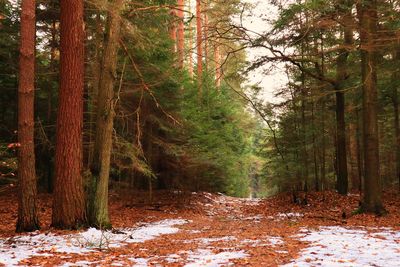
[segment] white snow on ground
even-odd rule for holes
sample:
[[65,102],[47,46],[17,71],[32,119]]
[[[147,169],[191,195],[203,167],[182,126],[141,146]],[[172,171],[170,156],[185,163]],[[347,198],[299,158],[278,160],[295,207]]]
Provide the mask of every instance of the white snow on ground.
[[386,228],[373,233],[369,233],[367,228],[361,229],[353,229],[336,226],[322,227],[315,231],[302,230],[300,236],[301,241],[311,242],[309,246],[302,250],[300,257],[293,262],[286,265],[286,267],[293,266],[351,266],[399,266],[400,260],[400,231],[393,231]]
[[112,247],[119,247],[129,243],[138,243],[153,239],[160,235],[177,233],[179,229],[173,226],[185,224],[188,220],[179,219],[171,220],[170,219],[144,225],[137,228],[119,229],[117,234],[109,231],[102,231],[92,228],[84,232],[67,235],[55,235],[51,233],[43,234],[34,234],[23,236],[18,236],[6,239],[0,239],[0,263],[9,266],[17,266],[19,261],[35,256],[51,256],[54,252],[76,253],[80,254],[90,252],[96,249],[102,249]]
[[284,243],[283,239],[281,237],[273,236],[268,236],[266,239],[269,241],[272,246],[280,245]]
[[196,251],[189,253],[187,260],[190,262],[186,264],[185,267],[209,267],[228,266],[230,260],[244,258],[248,256],[244,251],[228,251],[222,252],[215,254],[211,250],[203,249],[197,249]]
[[198,238],[191,241],[194,242],[201,242],[203,244],[209,244],[215,242],[222,242],[233,241],[237,239],[236,237],[232,236],[224,236],[224,237],[206,238]]
[[284,244],[284,240],[281,237],[277,236],[266,236],[266,237],[255,239],[245,239],[241,241],[241,243],[246,244],[251,244],[252,247],[257,247],[268,246],[275,247],[275,246]]
[[138,267],[147,267],[148,265],[148,259],[144,258],[130,258],[128,259],[132,261],[136,264],[133,266]]

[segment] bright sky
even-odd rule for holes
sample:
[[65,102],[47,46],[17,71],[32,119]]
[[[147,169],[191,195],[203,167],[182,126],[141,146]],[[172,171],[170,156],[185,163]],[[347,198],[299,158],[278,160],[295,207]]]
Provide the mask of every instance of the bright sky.
[[[261,96],[265,101],[275,103],[282,101],[281,98],[274,97],[274,92],[278,89],[282,88],[287,82],[287,79],[283,68],[284,64],[275,64],[273,67],[272,64],[267,64],[263,67],[251,72],[248,77],[249,79],[248,84],[251,85],[258,84],[262,89]],[[252,32],[261,34],[271,28],[271,26],[267,20],[277,17],[278,13],[276,7],[270,5],[268,0],[241,0],[242,3],[252,5],[254,8],[248,8],[243,15],[243,26]],[[250,62],[253,61],[263,55],[269,54],[266,49],[261,49],[253,48],[251,49],[247,49],[247,57]],[[191,6],[190,10],[194,13],[195,9],[196,0],[190,0],[185,3]],[[239,24],[239,19],[233,19]],[[189,16],[191,15],[187,14],[185,15]],[[256,34],[252,35],[256,37]]]
[[[280,102],[282,99],[274,97],[274,92],[278,89],[284,86],[287,82],[287,78],[283,69],[284,65],[282,64],[265,64],[267,65],[250,73],[249,78],[249,84],[258,84],[262,89],[262,98],[266,101],[276,103]],[[278,15],[277,10],[274,6],[272,6],[265,0],[242,0],[242,2],[251,4],[255,6],[253,9],[246,12],[247,13],[243,21],[243,26],[252,31],[260,34],[270,29],[271,25],[268,23],[268,19],[273,19]],[[248,60],[252,61],[263,55],[269,54],[266,49],[257,49],[253,48],[247,50]]]

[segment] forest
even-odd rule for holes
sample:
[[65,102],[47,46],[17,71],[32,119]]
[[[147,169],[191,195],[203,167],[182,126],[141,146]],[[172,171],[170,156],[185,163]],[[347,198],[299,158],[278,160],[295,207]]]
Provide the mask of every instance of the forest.
[[0,266],[348,266],[396,266],[400,260],[400,129],[399,109],[400,65],[400,0],[14,0],[0,0],[0,172]]

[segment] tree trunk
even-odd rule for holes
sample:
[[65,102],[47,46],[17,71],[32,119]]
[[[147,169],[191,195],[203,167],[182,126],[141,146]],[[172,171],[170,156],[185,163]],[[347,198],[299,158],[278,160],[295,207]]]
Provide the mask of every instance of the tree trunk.
[[108,188],[110,168],[110,162],[112,146],[113,123],[115,115],[115,107],[117,99],[114,95],[114,84],[117,75],[116,73],[121,23],[121,19],[120,15],[124,1],[122,0],[115,0],[115,2],[110,2],[108,18],[106,29],[105,44],[105,50],[104,48],[97,103],[98,103],[97,110],[96,129],[93,161],[90,168],[92,176],[89,208],[88,212],[90,225],[101,228],[110,228],[111,224],[109,219],[108,206]]
[[177,48],[178,56],[178,66],[182,69],[184,65],[184,7],[185,1],[183,0],[178,0],[178,11],[177,13],[179,21],[178,24],[178,38],[177,36],[178,42]]
[[[392,100],[394,116],[395,143],[395,176],[397,180],[399,183],[399,191],[400,189],[400,133],[399,116],[398,89],[396,83],[397,82],[399,77],[400,77],[399,73],[399,69],[397,68],[393,74],[392,77]],[[400,49],[397,49],[397,50],[395,54],[395,61],[396,67],[400,62]]]
[[340,7],[339,11],[341,16],[341,20],[343,25],[344,41],[344,48],[340,50],[336,62],[337,66],[336,75],[337,85],[335,86],[336,104],[336,119],[337,161],[337,189],[340,194],[345,195],[348,193],[348,175],[347,164],[346,141],[345,111],[345,96],[344,92],[346,81],[348,77],[347,64],[348,66],[347,60],[349,53],[347,47],[352,45],[353,41],[353,32],[351,27],[352,19],[351,14],[352,2],[348,0],[342,0],[340,3]]
[[208,18],[207,9],[209,5],[208,2],[208,0],[205,0],[204,4],[205,2],[206,9],[203,10],[204,25],[203,26],[203,39],[204,51],[205,69],[207,72],[208,68],[208,33],[209,35],[208,28]]
[[20,145],[18,152],[18,187],[19,191],[18,216],[16,227],[16,232],[30,231],[34,231],[40,228],[37,212],[37,190],[35,164],[34,141],[34,96],[35,74],[35,22],[35,0],[22,0],[21,13],[21,32],[19,68],[18,105],[18,142]]
[[[189,27],[188,32],[189,30],[188,37],[188,47],[187,52],[188,50],[188,65],[189,63],[188,69],[190,77],[194,78],[193,77],[194,68],[193,65],[193,50],[192,52],[193,46],[193,20],[191,19],[189,23]],[[191,5],[191,1],[189,1],[188,4],[189,7],[187,8],[191,11],[192,10]]]
[[82,147],[83,105],[84,73],[84,37],[83,4],[83,0],[60,0],[60,7],[60,80],[59,101],[56,130],[57,131],[56,142],[55,165],[55,183],[53,205],[52,226],[61,229],[75,229],[87,224],[84,195],[82,173],[81,174],[83,161]]
[[357,157],[358,153],[357,131],[357,124],[354,122],[350,122],[348,126],[349,144],[349,176],[351,183],[351,188],[352,190],[356,190],[358,191],[360,187],[360,179],[358,169],[358,161]]
[[197,34],[196,38],[197,54],[197,78],[199,86],[199,95],[203,94],[202,93],[201,91],[202,77],[202,59],[203,55],[202,48],[202,28],[201,7],[201,0],[196,0],[196,24]]
[[318,166],[317,155],[317,148],[315,132],[315,120],[314,111],[315,103],[313,102],[311,107],[312,109],[312,133],[313,151],[314,170],[314,171],[315,191],[319,191],[320,187],[319,178]]
[[102,60],[104,33],[103,21],[100,10],[97,10],[96,15],[96,30],[94,36],[94,53],[91,65],[91,70],[93,78],[91,79],[90,84],[88,88],[88,99],[87,108],[89,113],[88,120],[89,127],[88,128],[89,144],[87,154],[88,154],[85,169],[90,169],[90,165],[93,160],[93,150],[95,126],[96,115],[97,97],[100,84],[100,77]]
[[307,140],[306,119],[306,99],[307,95],[305,81],[305,75],[306,74],[302,73],[302,77],[301,98],[301,127],[302,149],[302,157],[303,161],[302,174],[302,178],[304,182],[304,190],[308,189],[308,159]]
[[364,0],[359,8],[360,16],[360,31],[361,53],[362,76],[363,90],[363,113],[364,157],[364,189],[361,210],[365,212],[373,212],[379,215],[385,212],[381,198],[381,189],[379,163],[379,144],[378,123],[377,112],[378,114],[377,83],[377,66],[376,59],[377,57],[375,45],[375,38],[377,31],[377,24],[378,20],[377,11],[377,0]]
[[321,135],[322,133],[321,140],[321,161],[320,165],[321,165],[320,169],[321,175],[320,174],[321,180],[321,184],[320,186],[322,191],[324,191],[326,184],[326,146],[325,127],[325,118],[326,106],[325,99],[322,99],[321,108],[322,115],[321,116]]

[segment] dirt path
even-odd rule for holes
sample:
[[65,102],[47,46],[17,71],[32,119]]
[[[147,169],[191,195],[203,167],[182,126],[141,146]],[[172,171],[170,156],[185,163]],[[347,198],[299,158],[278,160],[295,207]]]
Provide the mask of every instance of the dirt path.
[[[319,195],[310,200],[311,204],[304,206],[291,205],[289,199],[277,198],[266,201],[234,198],[220,194],[198,193],[184,194],[180,192],[159,196],[159,202],[148,204],[136,196],[130,201],[116,197],[111,202],[111,213],[117,230],[113,232],[102,232],[91,228],[85,232],[56,232],[49,229],[26,236],[16,236],[0,238],[0,261],[7,266],[19,265],[60,266],[262,266],[276,266],[288,264],[288,266],[342,266],[387,266],[400,261],[400,233],[392,221],[398,219],[398,214],[393,212],[390,218],[380,219],[374,218],[375,222],[371,223],[373,217],[357,216],[349,218],[340,218],[345,208],[355,204],[356,197],[340,199],[336,196],[327,197],[333,201],[326,201],[327,196],[323,196],[324,204],[320,204]],[[0,213],[7,220],[13,211],[7,210],[6,199],[11,206],[12,197],[0,199],[1,208]],[[42,197],[42,217],[48,220],[49,197]],[[372,226],[390,226],[391,228],[372,228]],[[371,228],[360,228],[361,223]],[[360,262],[359,255],[366,254]],[[373,254],[380,250],[379,255]],[[355,241],[359,245],[352,245]]]

